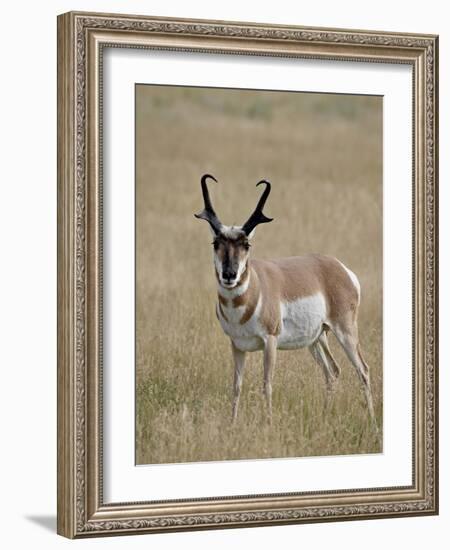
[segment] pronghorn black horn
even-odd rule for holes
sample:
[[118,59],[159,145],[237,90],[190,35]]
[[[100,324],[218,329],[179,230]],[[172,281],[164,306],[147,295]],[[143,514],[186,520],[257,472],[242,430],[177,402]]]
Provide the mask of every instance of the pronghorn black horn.
[[209,178],[217,182],[216,178],[210,174],[206,174],[202,176],[201,181],[202,192],[204,201],[204,210],[198,214],[194,214],[195,217],[201,219],[206,220],[210,225],[216,234],[218,234],[222,225],[215,212],[212,206],[207,186],[205,181]]
[[271,190],[271,183],[265,180],[261,180],[255,185],[265,184],[266,188],[261,196],[255,209],[248,220],[242,227],[242,229],[245,233],[248,236],[258,224],[271,222],[274,218],[269,218],[264,215],[262,211],[269,195]]

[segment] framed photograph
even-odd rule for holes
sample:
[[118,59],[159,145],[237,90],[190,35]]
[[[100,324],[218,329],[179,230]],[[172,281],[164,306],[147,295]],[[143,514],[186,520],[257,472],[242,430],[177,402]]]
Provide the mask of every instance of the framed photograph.
[[71,12],[58,17],[58,533],[70,538],[109,535],[436,514],[438,510],[437,197],[438,36]]

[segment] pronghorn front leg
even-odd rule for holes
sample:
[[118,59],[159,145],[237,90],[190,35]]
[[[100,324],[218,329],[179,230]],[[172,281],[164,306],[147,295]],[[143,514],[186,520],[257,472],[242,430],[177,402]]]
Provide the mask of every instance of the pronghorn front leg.
[[235,369],[234,372],[233,398],[232,417],[232,421],[235,422],[237,415],[239,400],[242,384],[243,372],[245,365],[245,361],[246,353],[236,348],[232,340],[231,342]]
[[275,336],[269,335],[265,341],[264,354],[264,392],[266,400],[269,421],[271,424],[272,418],[272,380],[273,370],[275,366],[277,345],[277,339]]

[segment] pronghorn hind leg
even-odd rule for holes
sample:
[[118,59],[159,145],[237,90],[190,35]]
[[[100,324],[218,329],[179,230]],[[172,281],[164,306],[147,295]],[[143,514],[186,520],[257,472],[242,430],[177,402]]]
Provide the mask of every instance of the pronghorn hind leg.
[[369,372],[369,368],[363,357],[360,347],[356,322],[350,323],[339,324],[333,331],[355,369],[362,384],[371,421],[378,432],[374,411]]
[[273,371],[276,361],[277,339],[275,336],[269,335],[266,340],[264,350],[264,393],[266,401],[269,423],[272,423],[272,383]]
[[319,337],[319,341],[325,353],[332,370],[333,375],[336,380],[339,376],[341,372],[340,367],[333,356],[329,346],[327,334],[326,330],[324,330]]
[[241,390],[243,377],[243,370],[244,372],[246,353],[236,348],[233,342],[231,341],[234,364],[234,373],[233,396],[232,415],[232,419],[233,423],[236,421]]
[[324,374],[326,384],[327,396],[326,394],[325,408],[324,412],[326,413],[330,410],[332,402],[332,397],[334,392],[335,386],[335,382],[336,378],[334,375],[328,359],[327,354],[319,339],[318,338],[309,348],[312,355],[315,360],[321,367]]

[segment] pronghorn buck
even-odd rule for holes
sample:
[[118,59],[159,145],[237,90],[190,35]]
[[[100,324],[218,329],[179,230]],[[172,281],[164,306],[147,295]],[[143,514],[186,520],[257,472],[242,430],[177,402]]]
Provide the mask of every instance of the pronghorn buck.
[[332,331],[355,368],[364,390],[369,415],[375,425],[375,421],[368,366],[364,360],[359,343],[357,319],[360,300],[360,286],[356,275],[335,258],[317,254],[266,260],[250,259],[250,243],[257,225],[273,221],[263,214],[263,209],[271,190],[271,183],[262,179],[257,185],[266,185],[254,212],[242,226],[227,226],[222,224],[213,209],[206,183],[207,179],[218,180],[206,173],[201,179],[204,207],[203,211],[195,216],[208,222],[213,234],[214,260],[218,289],[217,316],[224,331],[230,338],[235,369],[232,419],[236,420],[244,370],[246,353],[260,350],[264,351],[264,391],[270,420],[272,415],[272,376],[276,360],[277,349],[288,350],[308,347],[312,355],[323,371],[329,396],[341,371],[328,346],[327,331]]

